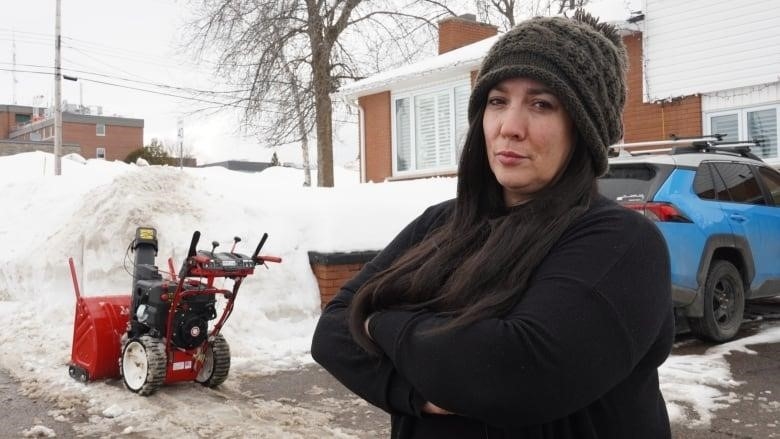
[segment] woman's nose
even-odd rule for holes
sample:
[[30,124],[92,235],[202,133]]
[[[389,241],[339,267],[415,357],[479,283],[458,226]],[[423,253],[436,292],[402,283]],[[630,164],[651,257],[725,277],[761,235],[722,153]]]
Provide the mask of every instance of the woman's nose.
[[525,138],[527,134],[527,128],[528,120],[526,112],[522,108],[521,106],[513,105],[508,107],[502,116],[500,132],[502,136],[515,139],[521,140]]

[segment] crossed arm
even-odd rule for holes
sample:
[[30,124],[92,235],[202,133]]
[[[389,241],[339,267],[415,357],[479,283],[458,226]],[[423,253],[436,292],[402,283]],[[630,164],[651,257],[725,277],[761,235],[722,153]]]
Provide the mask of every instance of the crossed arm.
[[[665,314],[668,303],[654,289],[667,280],[661,267],[649,269],[634,262],[641,257],[665,256],[663,241],[633,237],[616,242],[614,225],[607,223],[571,233],[547,257],[552,263],[541,263],[530,286],[512,312],[505,316],[485,319],[464,327],[442,333],[429,331],[448,322],[449,317],[426,311],[385,310],[373,315],[367,325],[368,332],[385,355],[372,356],[356,345],[347,327],[347,310],[354,293],[367,278],[386,267],[418,238],[425,226],[419,219],[408,227],[354,279],[350,281],[324,310],[313,340],[312,356],[348,388],[371,403],[391,413],[420,416],[421,412],[443,414],[451,412],[499,426],[536,423],[554,420],[586,406],[627,376],[653,340],[658,326],[652,321],[640,332],[626,324],[648,313]],[[623,286],[613,273],[631,281],[630,307],[623,302]]]

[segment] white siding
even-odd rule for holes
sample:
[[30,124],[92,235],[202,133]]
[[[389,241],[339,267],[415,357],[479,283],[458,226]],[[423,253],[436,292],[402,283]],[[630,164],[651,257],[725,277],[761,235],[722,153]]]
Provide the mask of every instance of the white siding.
[[749,107],[771,103],[780,103],[780,83],[774,83],[728,90],[723,90],[702,95],[702,111],[706,113],[733,109]]
[[644,44],[645,81],[644,100],[648,102],[680,96],[775,83],[780,80],[780,6],[778,0],[645,0]]

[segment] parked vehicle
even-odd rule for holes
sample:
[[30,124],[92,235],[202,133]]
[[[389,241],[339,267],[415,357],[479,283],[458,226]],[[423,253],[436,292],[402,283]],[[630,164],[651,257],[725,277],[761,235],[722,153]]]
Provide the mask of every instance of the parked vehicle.
[[749,142],[722,142],[722,136],[707,138],[616,145],[612,151],[621,151],[620,156],[611,158],[609,172],[598,181],[601,193],[654,220],[667,241],[671,262],[673,299],[678,316],[686,319],[693,333],[701,338],[722,342],[733,339],[741,326],[746,299],[780,295],[780,173],[751,153]]

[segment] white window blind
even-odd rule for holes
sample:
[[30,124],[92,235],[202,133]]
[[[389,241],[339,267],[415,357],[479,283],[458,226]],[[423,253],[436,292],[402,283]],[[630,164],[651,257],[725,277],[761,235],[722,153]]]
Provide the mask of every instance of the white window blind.
[[778,140],[777,111],[774,109],[766,109],[764,110],[747,112],[747,121],[748,137],[750,140],[759,141],[760,145],[756,152],[760,156],[764,158],[773,158],[778,156]]
[[411,157],[412,145],[410,125],[410,119],[411,115],[410,110],[409,98],[396,100],[395,116],[396,126],[395,132],[396,148],[396,162],[398,171],[407,171],[411,169]]
[[471,90],[470,85],[464,84],[454,88],[455,103],[454,101],[455,112],[454,125],[456,153],[453,158],[456,164],[459,160],[460,156],[465,140],[466,135],[468,131],[468,120],[467,118],[468,106]]
[[452,84],[427,89],[394,97],[393,127],[394,171],[401,173],[420,171],[455,170],[460,150],[468,128],[467,113],[470,85],[469,81],[460,81]]
[[735,114],[729,114],[718,116],[713,116],[711,119],[711,134],[726,134],[725,140],[731,141],[735,141],[739,140],[739,123],[738,114],[734,113]]
[[778,128],[778,114],[780,110],[780,105],[747,108],[721,112],[707,115],[709,134],[727,134],[726,141],[759,141],[759,146],[751,148],[752,152],[763,158],[775,158],[780,156],[778,139],[780,135]]

